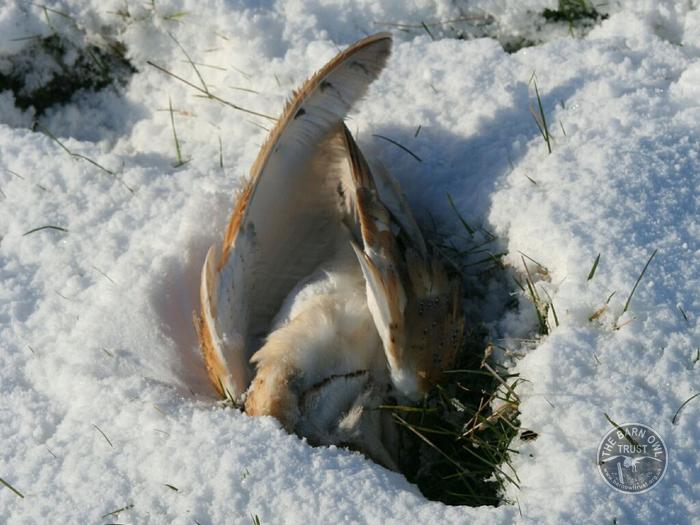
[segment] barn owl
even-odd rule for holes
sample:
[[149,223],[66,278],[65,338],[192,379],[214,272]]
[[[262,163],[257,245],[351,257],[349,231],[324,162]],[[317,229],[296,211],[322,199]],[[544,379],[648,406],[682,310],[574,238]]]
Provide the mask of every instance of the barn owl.
[[349,445],[391,469],[396,469],[396,433],[387,412],[376,408],[388,398],[419,400],[440,378],[441,372],[451,365],[462,339],[463,319],[459,281],[450,278],[440,260],[430,250],[395,179],[378,163],[366,160],[344,122],[346,115],[384,68],[391,51],[391,35],[381,33],[362,39],[335,57],[295,91],[252,166],[250,179],[237,198],[221,249],[210,247],[202,271],[200,295],[201,306],[195,322],[209,377],[218,393],[244,408],[249,415],[272,415],[289,431],[306,437],[311,443]]

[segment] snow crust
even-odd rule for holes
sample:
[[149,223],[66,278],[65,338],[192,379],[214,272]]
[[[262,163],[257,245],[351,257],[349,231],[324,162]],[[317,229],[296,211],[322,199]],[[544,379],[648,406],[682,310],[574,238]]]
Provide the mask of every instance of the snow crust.
[[[210,0],[128,5],[121,1],[69,0],[48,3],[50,27],[40,6],[8,0],[0,4],[0,73],[12,70],[12,57],[32,43],[23,37],[59,33],[79,47],[103,38],[119,39],[137,70],[125,89],[77,94],[71,103],[50,109],[39,121],[73,153],[87,156],[116,174],[72,157],[47,135],[30,131],[34,114],[17,108],[11,92],[0,93],[0,473],[24,498],[0,485],[0,523],[248,523],[255,514],[264,523],[614,523],[700,523],[700,473],[697,438],[700,434],[700,399],[689,402],[672,422],[679,406],[700,390],[700,14],[698,2],[615,1],[604,9],[611,15],[583,38],[572,38],[565,29],[544,27],[535,16],[554,1],[477,0],[466,7],[458,1]],[[432,215],[456,231],[460,227],[446,202],[448,192],[469,223],[482,224],[501,238],[512,266],[522,268],[521,251],[549,270],[537,284],[551,296],[560,324],[532,349],[519,340],[530,335],[536,319],[525,295],[517,295],[522,308],[492,322],[492,334],[519,357],[508,362],[527,382],[520,385],[522,427],[539,433],[536,441],[513,441],[513,462],[522,486],[508,488],[505,497],[518,503],[497,507],[449,507],[427,500],[403,478],[343,449],[310,447],[268,418],[251,418],[217,404],[196,345],[191,319],[206,248],[222,236],[233,199],[271,123],[220,104],[146,63],[153,62],[198,86],[200,82],[176,41],[193,57],[211,93],[251,110],[276,116],[291,90],[345,46],[369,32],[395,30],[395,50],[388,66],[349,122],[362,147],[373,152],[399,178],[420,220]],[[619,423],[640,422],[660,432],[671,460],[662,484],[642,495],[621,495],[606,485],[597,471],[595,452],[610,425],[605,414]],[[456,40],[448,29],[430,25],[433,39],[424,30],[389,27],[453,19],[476,13],[491,16],[502,33],[538,36],[545,43],[509,54],[492,38]],[[553,140],[550,155],[529,110],[537,104],[531,80],[534,73]],[[624,314],[622,308],[653,250],[658,250]],[[178,168],[168,100],[186,164]],[[423,162],[373,135],[386,135],[410,148]],[[593,279],[586,280],[597,254],[601,259]]]

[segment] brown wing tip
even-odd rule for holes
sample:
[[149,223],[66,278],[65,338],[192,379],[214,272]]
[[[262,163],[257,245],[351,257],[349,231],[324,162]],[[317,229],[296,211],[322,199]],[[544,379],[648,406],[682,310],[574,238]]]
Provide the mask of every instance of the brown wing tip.
[[351,52],[357,49],[374,44],[378,42],[385,41],[391,47],[393,40],[392,34],[387,31],[383,31],[370,35],[359,40],[347,48],[346,53]]
[[208,376],[214,388],[221,397],[231,397],[223,383],[229,374],[226,364],[222,360],[214,339],[214,333],[215,327],[211,326],[215,317],[214,295],[216,282],[218,277],[215,266],[216,250],[213,245],[208,252],[202,270],[200,289],[200,314],[194,313],[194,323],[200,346],[203,355]]
[[202,316],[198,315],[197,312],[193,312],[193,323],[204,359],[206,371],[212,385],[216,391],[222,398],[226,397],[222,383],[217,372],[218,364],[214,356],[214,352],[213,343],[208,328]]

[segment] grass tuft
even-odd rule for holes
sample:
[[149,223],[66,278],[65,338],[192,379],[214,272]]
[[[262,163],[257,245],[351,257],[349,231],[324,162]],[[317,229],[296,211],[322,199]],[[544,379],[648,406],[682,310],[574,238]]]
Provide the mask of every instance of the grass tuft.
[[587,0],[559,0],[557,9],[545,9],[541,15],[549,22],[567,22],[571,30],[576,23],[589,23],[607,19],[608,15],[599,13]]
[[546,294],[549,301],[549,307],[552,313],[556,328],[557,327],[559,326],[559,322],[555,307],[552,299],[550,295],[547,291],[548,290],[544,289],[544,293]]
[[549,312],[551,311],[556,324],[554,325],[559,326],[559,321],[551,299],[546,292],[548,300],[543,300],[539,294],[531,272],[525,260],[527,258],[536,264],[538,272],[544,275],[548,275],[548,270],[542,265],[524,254],[521,254],[522,263],[525,270],[525,287],[516,279],[516,282],[523,292],[526,289],[532,303],[535,308],[539,329],[539,334],[543,336],[548,335],[551,331],[551,327],[549,323]]
[[407,445],[402,452],[401,467],[409,481],[416,483],[426,497],[454,505],[498,505],[503,484],[510,483],[518,486],[519,480],[509,461],[511,440],[518,434],[518,399],[514,392],[518,379],[516,375],[502,375],[487,363],[479,370],[482,356],[473,352],[477,347],[476,340],[483,340],[479,336],[473,338],[463,349],[457,367],[446,375],[447,379],[427,396],[420,407],[388,406],[394,419],[403,431],[402,438]]
[[[125,58],[123,45],[106,37],[99,46],[87,41],[81,46],[73,43],[71,39],[61,36],[52,24],[48,14],[50,10],[45,10],[49,35],[40,34],[23,37],[13,40],[18,41],[22,40],[31,41],[23,50],[9,57],[10,67],[0,72],[0,91],[10,90],[14,94],[16,106],[24,110],[33,107],[38,118],[51,107],[69,102],[81,90],[96,92],[107,88],[124,86],[136,70]],[[75,24],[76,30],[80,33],[81,29]]]

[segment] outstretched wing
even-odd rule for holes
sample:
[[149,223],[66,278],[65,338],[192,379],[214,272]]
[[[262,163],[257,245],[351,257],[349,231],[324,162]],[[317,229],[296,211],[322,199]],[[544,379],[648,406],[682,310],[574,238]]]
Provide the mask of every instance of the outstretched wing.
[[[440,260],[428,252],[425,242],[396,184],[390,181],[387,173],[376,179],[349,131],[345,127],[345,140],[351,172],[356,186],[356,202],[364,248],[354,247],[366,281],[368,304],[383,343],[394,386],[408,397],[415,398],[427,392],[439,379],[443,371],[452,365],[462,339],[464,322],[461,305],[459,280],[449,278]],[[384,195],[378,190],[377,180],[384,185]]]
[[250,182],[239,197],[232,214],[220,255],[213,247],[209,252],[203,269],[200,293],[201,311],[196,324],[209,375],[219,394],[236,399],[248,388],[250,375],[248,360],[260,345],[284,299],[296,284],[332,253],[341,223],[353,213],[352,205],[344,191],[347,168],[332,159],[343,159],[338,133],[339,127],[352,105],[364,95],[370,83],[378,77],[390,54],[391,36],[384,33],[365,38],[338,55],[305,83],[293,96],[260,152],[252,168]]

